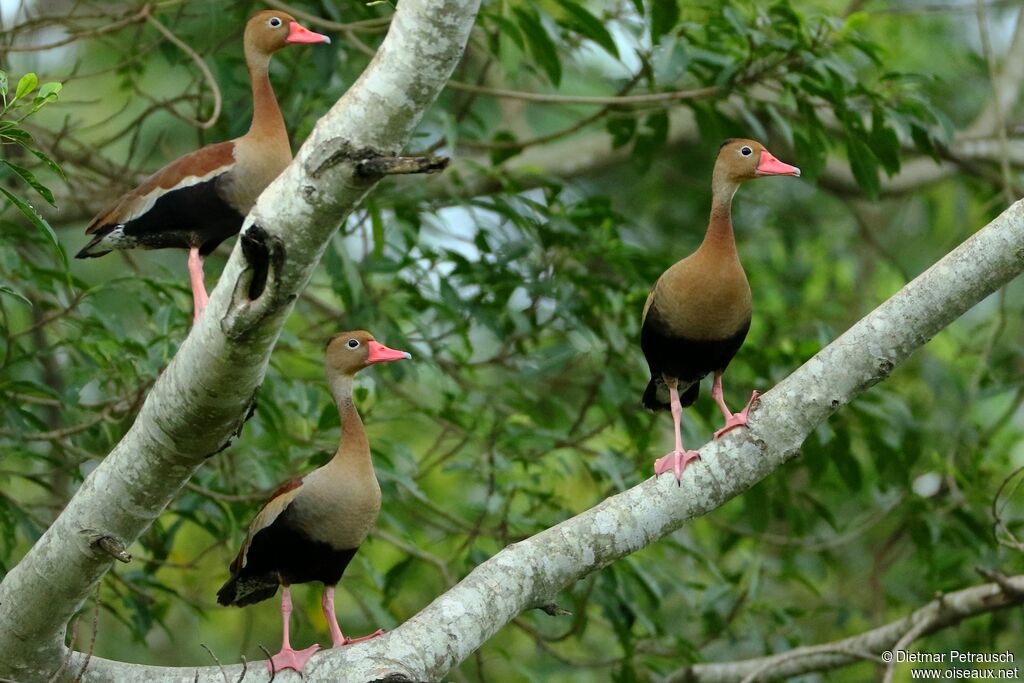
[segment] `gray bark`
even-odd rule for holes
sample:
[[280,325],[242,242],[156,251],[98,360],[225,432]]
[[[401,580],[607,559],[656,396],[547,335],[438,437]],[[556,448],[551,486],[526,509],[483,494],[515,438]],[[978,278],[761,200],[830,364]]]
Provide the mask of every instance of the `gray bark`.
[[[888,300],[759,399],[752,410],[749,425],[701,448],[702,461],[688,468],[679,487],[671,475],[651,478],[552,528],[502,550],[394,631],[366,643],[316,654],[307,668],[306,680],[360,683],[398,673],[414,680],[438,680],[522,611],[556,601],[559,591],[584,576],[650,544],[747,490],[798,454],[803,440],[836,410],[885,377],[910,354],[963,313],[1024,270],[1024,202],[1017,203]],[[202,681],[238,680],[241,666],[176,669],[127,665],[93,658],[85,677],[86,681]],[[263,681],[268,678],[262,664],[249,664],[246,681]],[[284,672],[277,681],[298,680],[291,672]],[[71,664],[81,665],[80,655]]]
[[369,156],[392,155],[400,151],[460,60],[479,7],[479,0],[402,0],[386,39],[365,73],[323,117],[286,171],[264,192],[244,224],[240,238],[203,315],[151,391],[133,426],[110,454],[88,478],[53,525],[0,584],[0,677],[23,681],[48,680],[64,659],[66,626],[113,561],[105,547],[128,546],[150,525],[204,460],[222,450],[242,427],[283,323],[340,222],[378,181],[355,173],[355,162]]

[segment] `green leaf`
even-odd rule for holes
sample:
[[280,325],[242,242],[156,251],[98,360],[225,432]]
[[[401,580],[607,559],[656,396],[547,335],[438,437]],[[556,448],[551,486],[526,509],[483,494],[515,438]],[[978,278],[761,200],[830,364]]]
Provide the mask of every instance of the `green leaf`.
[[[802,496],[818,515],[835,531],[839,531],[838,523],[830,509],[808,493],[804,493]],[[852,459],[847,452],[845,457]],[[856,473],[859,475],[859,468]]]
[[499,30],[500,38],[509,40],[522,50],[526,49],[522,35],[517,25],[504,17],[496,14],[490,14],[487,18],[494,23]]
[[369,202],[368,209],[371,221],[371,229],[373,240],[373,256],[381,259],[384,255],[385,246],[384,222],[381,213],[380,205],[376,202]]
[[48,82],[41,87],[39,92],[36,98],[46,98],[57,95],[61,90],[63,86],[62,83],[56,82]]
[[0,294],[6,294],[15,298],[19,299],[23,301],[30,306],[32,305],[31,301],[19,292],[15,290],[9,286],[0,284]]
[[60,243],[53,229],[45,219],[29,204],[5,188],[0,185],[0,193],[3,193],[46,237],[58,252],[61,257],[65,269],[68,267],[67,256]]
[[65,181],[67,180],[63,171],[55,162],[42,152],[20,143],[22,147],[34,155],[41,161],[53,172]]
[[0,163],[10,169],[38,193],[50,204],[55,206],[54,197],[50,190],[39,182],[35,176],[29,170],[15,164],[5,159],[0,159]]
[[911,124],[910,129],[911,137],[918,149],[927,154],[937,161],[941,161],[941,156],[938,148],[928,130],[916,124]]
[[561,64],[556,46],[544,28],[538,15],[534,10],[528,10],[521,7],[516,7],[512,9],[516,16],[517,21],[526,39],[529,51],[547,75],[550,81],[557,86],[560,82],[562,73]]
[[863,477],[860,465],[856,458],[848,451],[837,453],[833,460],[837,470],[841,478],[846,485],[853,493],[861,490],[863,483]]
[[38,80],[35,74],[30,72],[22,76],[18,83],[14,100],[12,102],[26,96],[34,90],[38,84]]
[[878,163],[876,158],[869,147],[857,137],[848,137],[846,146],[851,169],[858,184],[869,198],[877,198],[880,192],[880,182],[878,174]]
[[6,97],[8,93],[9,84],[8,80],[8,76],[6,71],[0,70],[0,96]]
[[660,111],[645,117],[644,126],[636,136],[632,155],[645,166],[649,165],[650,161],[658,151],[663,149],[667,141],[669,130],[669,121],[667,112]]
[[586,9],[572,0],[557,0],[568,16],[563,23],[576,32],[596,43],[613,56],[619,58],[619,53],[613,38],[603,23]]
[[34,99],[31,113],[34,113],[49,103],[56,100],[59,92],[62,88],[62,84],[57,82],[49,82],[44,84]]
[[900,143],[896,132],[886,122],[881,109],[875,108],[872,114],[872,126],[868,142],[873,152],[889,175],[897,173],[900,168]]
[[607,118],[605,125],[606,129],[612,137],[612,146],[617,149],[628,143],[633,138],[636,133],[637,127],[637,118],[630,116],[621,118]]
[[413,568],[416,560],[413,556],[407,556],[390,568],[385,575],[383,589],[383,600],[385,605],[390,604],[399,593],[400,588],[403,584],[403,580],[410,572]]
[[0,131],[0,138],[7,138],[14,142],[25,145],[32,140],[32,136],[25,130],[15,126]]
[[[502,146],[493,148],[490,155],[492,165],[496,166],[508,159],[518,155],[523,151],[521,147],[506,146],[502,144]],[[514,134],[508,131],[497,131],[492,138],[492,142],[501,143],[515,143],[517,139]]]
[[675,27],[679,20],[680,12],[677,0],[650,0],[650,30],[652,43],[657,44],[662,36],[670,32]]

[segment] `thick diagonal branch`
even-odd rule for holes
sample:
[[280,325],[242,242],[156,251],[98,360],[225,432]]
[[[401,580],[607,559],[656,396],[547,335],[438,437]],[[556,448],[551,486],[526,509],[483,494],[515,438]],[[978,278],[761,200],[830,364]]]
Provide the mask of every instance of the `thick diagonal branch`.
[[377,181],[358,174],[355,163],[342,163],[312,178],[305,163],[328,141],[344,140],[351,148],[367,150],[375,156],[395,156],[404,148],[425,110],[432,104],[462,56],[480,0],[402,0],[382,46],[364,74],[319,122],[291,165],[262,195],[243,227],[243,238],[236,246],[206,310],[148,396],[133,426],[110,454],[88,478],[53,525],[0,584],[0,677],[25,683],[48,679],[64,659],[65,626],[110,566],[113,557],[93,540],[106,536],[128,546],[153,522],[206,457],[221,451],[243,423],[283,323],[297,295],[303,290],[336,228]]
[[[413,680],[439,680],[524,610],[554,602],[560,591],[586,575],[652,543],[746,491],[799,453],[803,440],[832,413],[881,380],[912,353],[959,316],[1024,270],[1024,202],[1018,202],[851,328],[761,398],[752,411],[749,425],[701,448],[702,461],[688,469],[679,487],[671,476],[647,480],[554,527],[502,550],[393,632],[363,644],[317,654],[306,669],[308,682],[360,683],[397,673]],[[157,683],[179,679],[191,670],[201,683],[223,680],[221,670],[212,667],[193,670],[132,666],[93,658],[86,680],[151,681]],[[237,677],[242,667],[225,667],[228,677]],[[253,681],[265,680],[258,673]]]

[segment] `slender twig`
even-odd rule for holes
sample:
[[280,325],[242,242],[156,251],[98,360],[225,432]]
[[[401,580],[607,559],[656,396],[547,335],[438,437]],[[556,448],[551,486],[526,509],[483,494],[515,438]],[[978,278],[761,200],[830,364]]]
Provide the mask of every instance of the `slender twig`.
[[809,648],[805,650],[799,650],[787,653],[765,663],[745,676],[740,683],[752,683],[760,678],[764,674],[781,665],[800,658],[832,653],[855,657],[872,661],[881,661],[878,656],[872,653],[854,650],[844,646],[830,644],[814,648]]
[[325,29],[339,31],[379,31],[385,29],[390,23],[391,17],[382,17],[346,23],[340,23],[323,18],[297,8],[280,0],[266,0],[266,4],[291,14],[295,17]]
[[221,674],[225,683],[230,683],[229,679],[225,670],[218,657],[213,653],[212,649],[208,647],[205,643],[200,643],[200,646],[205,650],[206,650],[213,660],[220,671]]
[[1007,206],[1013,203],[1016,198],[1014,191],[1009,158],[1007,150],[1008,144],[1007,130],[1004,111],[999,91],[999,84],[988,25],[986,6],[984,0],[976,0],[976,11],[982,48],[986,63],[990,83],[993,89],[993,95],[991,100],[995,123],[995,130],[1001,152],[1000,157],[1000,168],[1003,181],[1003,195]]
[[94,595],[94,607],[92,619],[92,631],[89,646],[86,652],[85,658],[79,671],[75,678],[75,682],[81,681],[90,663],[93,654],[98,633],[99,612],[101,606],[100,589],[102,585],[102,581],[97,583]]
[[570,104],[623,106],[628,105],[683,101],[705,98],[724,93],[720,86],[709,86],[683,90],[635,95],[609,96],[568,95],[553,93],[539,93],[491,87],[450,80],[448,86],[455,90],[501,98],[514,99],[538,103],[566,105]]
[[[258,648],[266,655],[267,660],[271,660],[272,656],[265,646],[261,644],[257,644]],[[276,677],[277,671],[275,667],[271,667],[271,675],[269,683],[273,683]]]
[[116,31],[132,24],[143,22],[149,15],[150,9],[150,4],[145,4],[138,12],[122,19],[94,29],[71,34],[62,39],[47,44],[21,47],[17,46],[8,46],[4,48],[4,52],[31,52],[44,51],[64,46],[87,37],[93,37]]
[[201,71],[211,90],[214,100],[212,113],[206,121],[199,121],[178,113],[172,108],[168,109],[193,125],[201,129],[207,129],[215,125],[220,116],[222,104],[222,97],[219,85],[205,61],[196,51],[183,41],[151,15],[147,14],[145,19],[171,42],[189,56]]
[[993,498],[991,506],[993,521],[993,535],[998,543],[1014,549],[1024,551],[1024,545],[1009,528],[1002,517],[1002,511],[1009,502],[1013,495],[1024,481],[1024,477],[1019,478],[1013,488],[1006,496],[1001,507],[999,503],[1008,484],[1024,472],[1024,465],[1016,469],[1005,478],[998,488]]
[[418,547],[403,541],[393,534],[380,528],[372,530],[371,535],[380,539],[394,546],[408,555],[418,558],[432,565],[437,569],[448,588],[454,585],[455,581],[450,572],[447,564],[444,560],[437,556],[425,551]]

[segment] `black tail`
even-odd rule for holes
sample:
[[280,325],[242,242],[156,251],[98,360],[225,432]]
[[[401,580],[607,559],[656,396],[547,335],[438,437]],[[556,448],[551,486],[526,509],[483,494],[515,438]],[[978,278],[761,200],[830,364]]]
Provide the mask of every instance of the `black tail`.
[[232,576],[219,590],[217,594],[217,602],[222,605],[227,606],[233,605],[242,607],[272,598],[276,594],[279,584],[278,578],[274,575],[266,575],[262,576]]
[[[652,379],[649,382],[643,394],[642,402],[645,408],[653,411],[666,410],[670,410],[670,404],[667,398],[667,390],[663,381]],[[687,407],[696,402],[699,394],[700,385],[699,381],[692,384],[684,390],[680,397],[680,402],[682,407]],[[664,399],[659,397],[659,390],[666,395]]]

